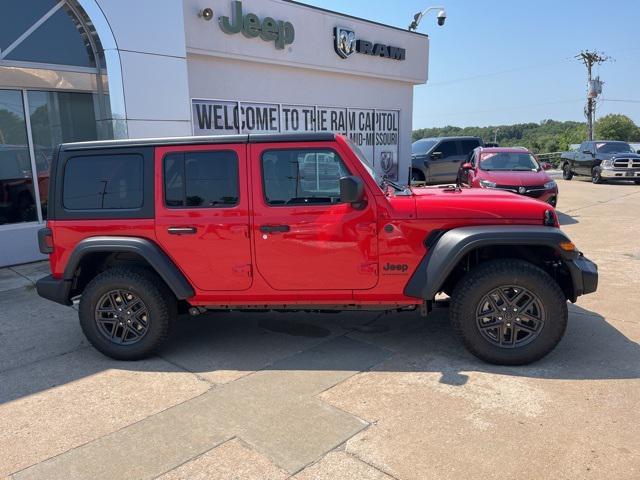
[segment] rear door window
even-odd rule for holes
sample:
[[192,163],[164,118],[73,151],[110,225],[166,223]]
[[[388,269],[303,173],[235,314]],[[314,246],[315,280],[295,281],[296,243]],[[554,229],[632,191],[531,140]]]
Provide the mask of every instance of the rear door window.
[[474,139],[469,139],[465,140],[462,140],[461,142],[462,150],[463,155],[467,155],[480,145],[478,140]]
[[457,142],[452,140],[448,141],[443,141],[436,147],[434,151],[441,151],[443,159],[453,156],[458,155]]
[[63,205],[66,210],[74,210],[139,209],[143,204],[143,171],[144,159],[142,155],[130,154],[114,154],[110,155],[79,156],[70,158],[67,162],[64,170],[63,193]]
[[213,208],[228,207],[237,205],[239,200],[239,190],[238,157],[234,151],[213,151],[211,152],[182,152],[168,154],[164,159],[164,180],[165,202],[168,207],[185,208]]

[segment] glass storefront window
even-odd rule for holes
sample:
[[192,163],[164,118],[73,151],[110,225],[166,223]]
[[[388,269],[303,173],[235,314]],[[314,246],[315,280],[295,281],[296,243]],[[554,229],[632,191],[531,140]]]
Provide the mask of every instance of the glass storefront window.
[[38,220],[35,198],[31,165],[22,97],[22,92],[13,90],[0,90],[0,225],[34,221]]
[[[86,36],[74,22],[74,18],[65,8],[61,8],[49,18],[4,58],[8,60],[36,62],[50,64],[71,65],[92,68],[96,67],[95,59],[90,45]],[[47,48],[42,47],[47,44]]]
[[46,219],[48,192],[49,174],[53,151],[61,143],[74,141],[88,141],[98,139],[94,101],[94,95],[87,93],[35,91],[27,91],[29,111],[42,210],[42,216]]

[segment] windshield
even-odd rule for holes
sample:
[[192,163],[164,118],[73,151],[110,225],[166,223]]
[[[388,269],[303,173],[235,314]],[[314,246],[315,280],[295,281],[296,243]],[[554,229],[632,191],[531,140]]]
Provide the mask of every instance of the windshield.
[[499,152],[497,153],[486,153],[482,155],[480,165],[481,170],[490,171],[539,171],[540,167],[537,161],[530,153],[524,152]]
[[398,191],[407,192],[411,193],[406,186],[383,176],[376,172],[369,160],[367,158],[361,150],[354,142],[347,138],[347,142],[356,155],[359,160],[367,171],[375,181],[377,185],[381,187],[384,191],[386,185],[390,185]]
[[596,143],[596,148],[599,153],[634,153],[631,147],[628,143],[624,142],[603,142],[601,143]]
[[437,142],[437,140],[429,139],[422,139],[417,141],[412,144],[412,154],[416,155],[426,154]]
[[374,179],[378,185],[382,182],[382,177],[376,173],[374,168],[361,150],[351,139],[347,138],[347,142],[356,155],[359,160],[370,175]]

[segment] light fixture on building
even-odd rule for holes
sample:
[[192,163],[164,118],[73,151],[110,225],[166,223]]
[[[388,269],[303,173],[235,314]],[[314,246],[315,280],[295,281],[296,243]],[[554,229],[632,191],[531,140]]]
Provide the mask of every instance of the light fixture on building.
[[213,10],[210,8],[205,8],[199,12],[198,15],[200,17],[207,21],[210,21],[213,17]]
[[415,31],[422,19],[429,11],[433,11],[438,10],[437,18],[437,22],[439,26],[443,26],[445,24],[446,16],[446,12],[443,6],[437,6],[435,7],[430,7],[423,11],[419,12],[414,15],[414,19],[411,23],[408,28],[409,31]]

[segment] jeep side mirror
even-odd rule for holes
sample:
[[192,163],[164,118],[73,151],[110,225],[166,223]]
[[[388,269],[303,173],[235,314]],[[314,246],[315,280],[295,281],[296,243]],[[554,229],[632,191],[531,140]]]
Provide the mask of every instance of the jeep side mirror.
[[466,171],[471,170],[473,169],[473,165],[470,163],[465,163],[462,165],[462,169]]
[[432,160],[438,160],[442,158],[442,152],[438,151],[434,152],[432,152],[430,156]]
[[340,178],[340,201],[343,203],[351,203],[355,208],[359,208],[362,206],[365,194],[364,184],[361,178],[354,176],[347,176]]

